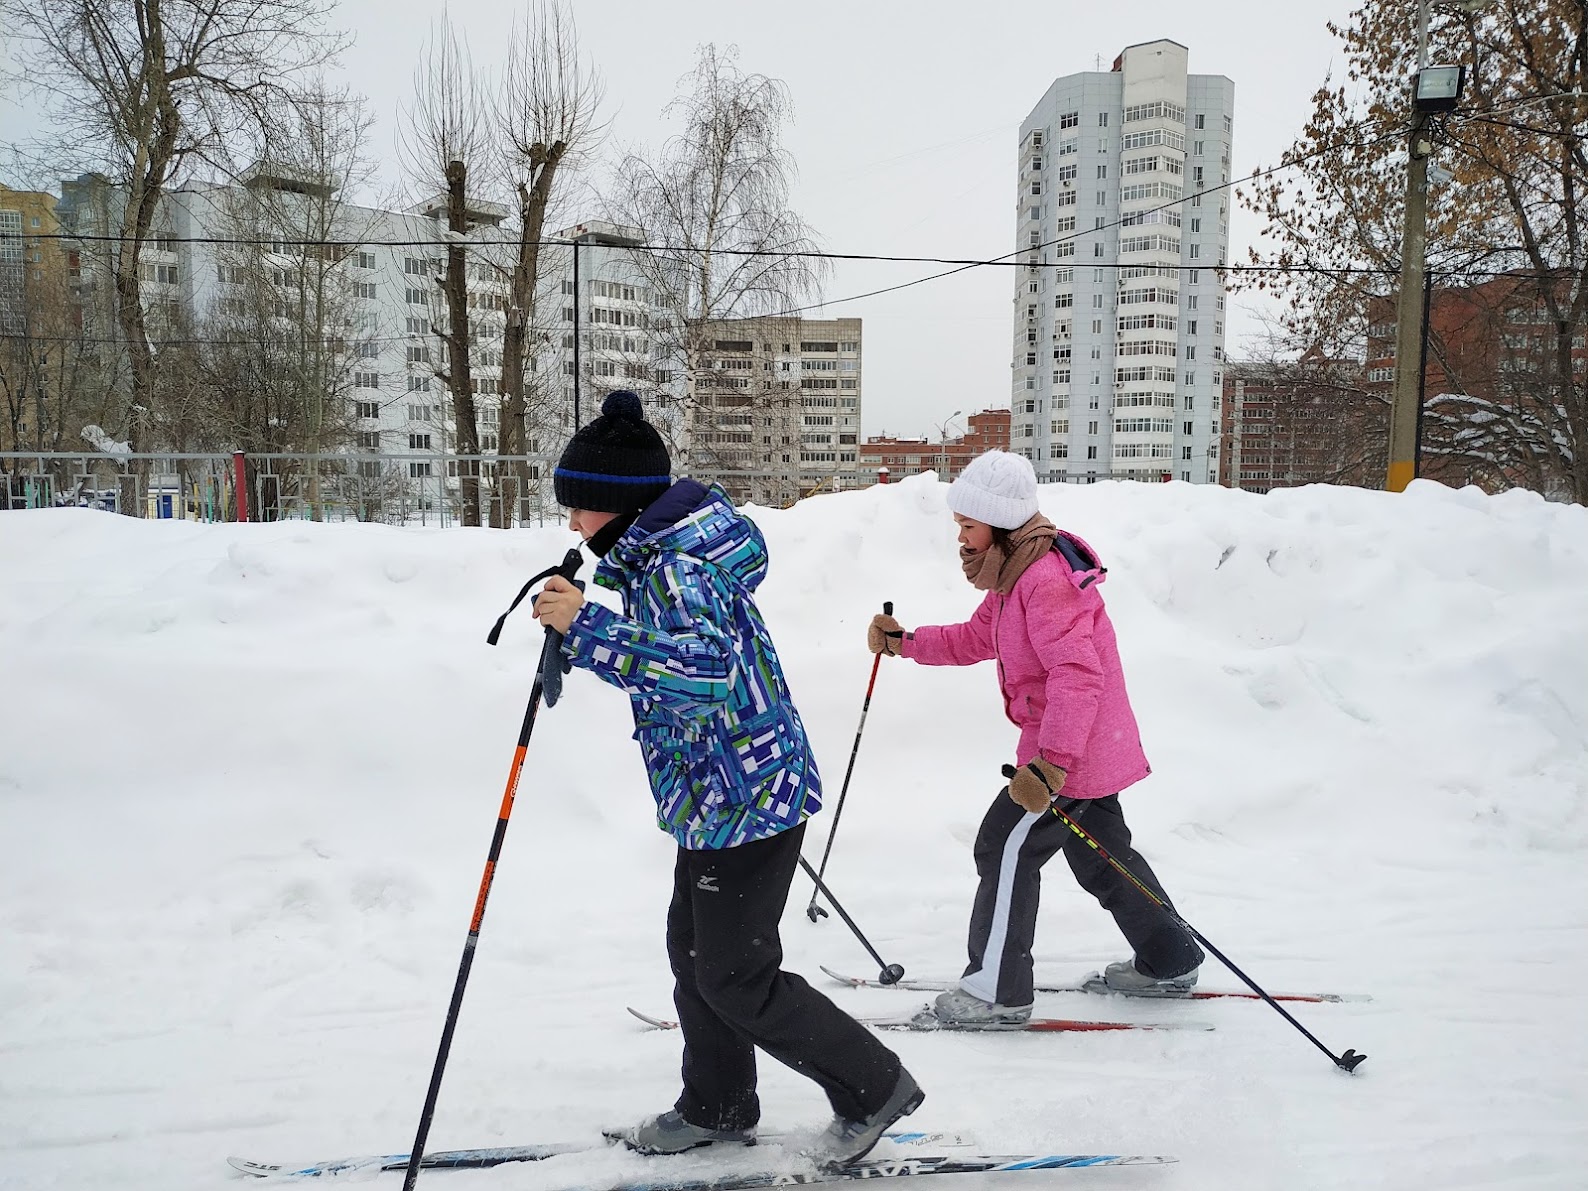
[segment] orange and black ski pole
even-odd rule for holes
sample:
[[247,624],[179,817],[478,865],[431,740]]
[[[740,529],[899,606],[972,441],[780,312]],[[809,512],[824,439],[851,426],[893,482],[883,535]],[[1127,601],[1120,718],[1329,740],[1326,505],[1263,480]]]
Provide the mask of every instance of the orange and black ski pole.
[[[882,653],[874,655],[873,664],[866,691],[859,723],[821,861],[818,869],[814,876],[816,884],[806,911],[807,916],[813,924],[820,917],[826,917],[826,911],[816,904],[818,895],[825,892],[822,882],[838,828],[859,749],[880,664]],[[889,616],[893,615],[893,603],[889,601],[883,604],[883,614]]]
[[[411,1191],[415,1186],[477,944],[486,905],[512,811],[527,749],[541,704],[554,705],[560,693],[561,679],[565,669],[561,653],[561,635],[547,628],[538,669],[513,757],[483,872],[420,1121],[406,1171],[403,1191]],[[488,637],[489,644],[495,645],[507,616],[523,601],[533,585],[556,574],[573,581],[583,559],[577,548],[569,551],[560,565],[530,579],[496,623]]]
[[[1350,1049],[1337,1056],[1271,996],[1248,976],[1172,907],[1114,857],[1088,832],[1064,812],[1056,795],[1049,809],[1058,819],[1181,928],[1201,944],[1255,993],[1332,1060],[1338,1069],[1351,1073],[1367,1056]],[[1006,764],[1002,768],[1003,776],[1011,779],[1018,773],[1014,766]],[[1035,767],[1030,768],[1047,786],[1047,781]]]

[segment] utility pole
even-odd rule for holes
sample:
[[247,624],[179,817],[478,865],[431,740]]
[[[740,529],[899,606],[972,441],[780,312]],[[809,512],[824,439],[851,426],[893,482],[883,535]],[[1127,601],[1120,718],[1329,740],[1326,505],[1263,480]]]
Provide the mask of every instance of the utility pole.
[[[1404,210],[1403,244],[1397,305],[1395,374],[1391,410],[1386,490],[1403,492],[1417,475],[1418,394],[1421,347],[1419,340],[1423,319],[1424,278],[1427,236],[1428,136],[1429,114],[1414,100],[1412,125],[1408,141],[1408,160]],[[1417,70],[1412,87],[1427,65],[1428,2],[1419,3]]]
[[[1426,273],[1428,158],[1433,148],[1430,133],[1431,113],[1453,110],[1458,106],[1466,78],[1463,65],[1428,65],[1428,27],[1430,0],[1419,0],[1417,70],[1411,81],[1413,116],[1408,143],[1408,159],[1402,256],[1397,301],[1396,363],[1391,412],[1386,488],[1392,492],[1404,491],[1417,474],[1418,436],[1421,400],[1420,393],[1427,308]],[[1493,0],[1446,0],[1441,6],[1470,16],[1488,6]]]
[[580,307],[585,304],[579,300],[583,293],[580,289],[580,238],[577,234],[573,239],[573,429],[580,430],[580,336],[584,329],[580,325]]
[[1415,116],[1408,144],[1409,154],[1405,200],[1405,225],[1397,307],[1395,376],[1391,409],[1387,490],[1403,492],[1416,476],[1419,377],[1420,373],[1426,243],[1427,239],[1427,158],[1431,148],[1427,138],[1428,116],[1419,110]]

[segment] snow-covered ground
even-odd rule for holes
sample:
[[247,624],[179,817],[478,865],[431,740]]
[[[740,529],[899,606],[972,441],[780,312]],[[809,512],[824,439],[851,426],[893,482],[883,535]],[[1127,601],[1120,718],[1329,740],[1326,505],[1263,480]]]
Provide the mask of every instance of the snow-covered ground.
[[[912,1126],[971,1132],[982,1150],[1175,1153],[1179,1166],[1019,1176],[1074,1188],[1577,1188],[1588,1174],[1588,509],[1418,485],[1403,496],[1315,488],[1260,497],[1213,489],[1105,484],[1044,490],[1044,511],[1097,545],[1154,776],[1125,796],[1138,839],[1190,921],[1270,989],[1372,993],[1371,1003],[1297,1007],[1325,1043],[1371,1056],[1348,1078],[1260,1003],[1140,1004],[1071,995],[1038,1000],[1048,1015],[1210,1021],[1215,1033],[889,1037],[929,1093]],[[301,1160],[405,1149],[411,1140],[540,642],[533,620],[513,620],[496,650],[483,636],[525,576],[561,558],[567,532],[413,531],[347,524],[201,527],[67,509],[0,515],[0,1186],[151,1191],[237,1186],[225,1155]],[[671,1011],[662,933],[673,846],[656,828],[621,694],[576,671],[535,735],[431,1138],[433,1148],[579,1139],[669,1105],[676,1092],[677,1036],[644,1032],[623,1006]],[[920,977],[957,973],[973,882],[969,841],[1013,746],[989,666],[956,672],[884,661],[829,876],[882,953]],[[820,853],[871,666],[862,629],[885,598],[908,626],[967,616],[977,598],[960,577],[942,487],[926,479],[757,513],[774,551],[762,601],[823,763],[831,800],[806,849]],[[1111,923],[1057,865],[1050,873],[1037,949],[1039,977],[1075,977],[1123,954]],[[542,1189],[640,1169],[642,1160],[614,1152],[483,1172],[426,1174],[422,1186]],[[784,921],[788,964],[823,986],[819,962],[869,975],[875,968],[836,919],[808,924],[801,880]],[[819,1127],[826,1109],[813,1085],[766,1061],[761,1084],[768,1128]],[[907,1011],[920,993],[832,990],[854,1012]],[[1237,986],[1210,962],[1205,986]]]

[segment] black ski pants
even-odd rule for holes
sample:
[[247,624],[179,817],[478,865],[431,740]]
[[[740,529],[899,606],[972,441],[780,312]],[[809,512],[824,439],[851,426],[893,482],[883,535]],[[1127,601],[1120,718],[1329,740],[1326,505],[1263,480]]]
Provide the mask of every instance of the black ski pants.
[[782,956],[779,928],[805,831],[804,824],[771,837],[724,850],[678,850],[672,899],[667,922],[667,948],[676,983],[674,998],[683,1037],[682,1092],[674,1107],[693,1125],[721,1129],[748,1129],[759,1121],[755,1047],[822,1086],[836,1115],[850,1121],[878,1112],[896,1087],[902,1067],[897,1056],[866,1029],[797,975],[779,970]]
[[[1204,957],[1195,940],[1053,813],[1030,814],[1009,798],[1006,788],[999,793],[982,821],[973,851],[980,880],[972,911],[968,943],[969,963],[960,986],[978,997],[1010,1006],[1025,1006],[1034,1002],[1032,948],[1039,905],[1041,867],[1057,852],[1062,851],[1078,884],[1111,914],[1134,953],[1137,969],[1158,979],[1180,975],[1199,965]],[[1171,902],[1146,860],[1134,850],[1117,794],[1103,798],[1062,800],[1059,807],[1139,880],[1167,903]]]

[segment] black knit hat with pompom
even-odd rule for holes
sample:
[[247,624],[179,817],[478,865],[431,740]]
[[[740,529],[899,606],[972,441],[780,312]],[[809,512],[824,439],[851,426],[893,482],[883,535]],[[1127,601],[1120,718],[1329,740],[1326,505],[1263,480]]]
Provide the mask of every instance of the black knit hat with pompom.
[[640,397],[632,391],[620,390],[610,393],[603,403],[601,415],[578,430],[566,447],[553,474],[556,499],[563,507],[623,514],[644,509],[671,486],[669,454],[658,432],[645,421]]

